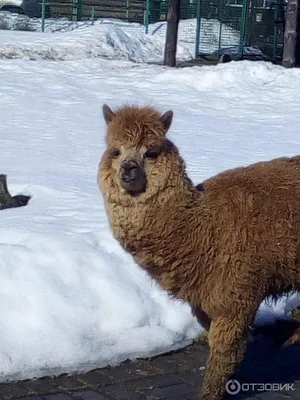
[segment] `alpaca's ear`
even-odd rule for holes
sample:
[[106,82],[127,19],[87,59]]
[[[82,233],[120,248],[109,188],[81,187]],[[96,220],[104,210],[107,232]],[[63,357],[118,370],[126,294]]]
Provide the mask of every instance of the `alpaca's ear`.
[[164,129],[164,133],[167,133],[171,125],[173,117],[173,112],[171,109],[164,114],[160,117]]
[[115,115],[115,114],[110,108],[108,105],[104,104],[102,108],[103,112],[104,119],[105,119],[107,125],[112,120]]

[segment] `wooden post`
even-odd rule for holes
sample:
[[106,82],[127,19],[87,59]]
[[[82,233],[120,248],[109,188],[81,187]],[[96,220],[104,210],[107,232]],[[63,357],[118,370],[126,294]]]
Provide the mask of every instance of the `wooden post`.
[[287,3],[286,21],[285,25],[284,40],[284,46],[282,64],[284,67],[289,68],[294,67],[296,63],[296,53],[297,41],[300,41],[297,34],[299,11],[299,0],[288,0]]
[[296,49],[295,62],[295,66],[298,67],[300,66],[300,5],[299,3],[298,15],[297,32],[297,38]]
[[176,54],[177,46],[178,30],[180,15],[180,0],[169,0],[167,18],[167,27],[166,40],[164,58],[164,65],[171,66],[176,66]]

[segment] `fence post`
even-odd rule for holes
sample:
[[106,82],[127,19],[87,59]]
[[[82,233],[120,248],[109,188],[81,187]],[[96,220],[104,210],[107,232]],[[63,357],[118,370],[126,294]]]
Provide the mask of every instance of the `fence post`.
[[279,12],[278,11],[278,7],[279,7],[277,3],[274,3],[273,9],[274,11],[274,20],[273,39],[273,51],[272,58],[275,63],[276,60],[276,52],[278,44],[278,16]]
[[245,0],[243,1],[242,16],[240,34],[240,40],[239,47],[238,58],[240,58],[241,59],[244,53],[244,49],[246,36],[247,22],[249,6],[249,0]]
[[197,0],[196,19],[196,34],[195,53],[195,57],[196,59],[199,55],[200,41],[201,23],[201,0]]
[[129,0],[127,0],[126,5],[126,20],[128,23],[129,15]]
[[45,25],[46,9],[46,0],[42,0],[42,13],[41,28],[42,32],[46,31],[45,30]]
[[77,6],[76,21],[80,21],[82,16],[82,0],[77,0]]
[[[223,17],[224,16],[222,15],[221,15],[219,19],[219,35],[218,46],[218,50],[220,51],[222,43],[222,35],[223,21],[222,23],[223,19]],[[222,9],[222,13],[223,14],[223,8]]]
[[176,52],[177,48],[178,30],[180,15],[180,0],[169,0],[167,18],[167,27],[166,40],[164,56],[164,65],[171,66],[176,66]]
[[95,15],[95,8],[96,7],[92,6],[92,14],[91,12],[92,25],[94,25]]
[[152,0],[146,0],[146,7],[144,15],[144,21],[145,29],[145,33],[148,34],[149,26],[150,7],[150,1]]
[[77,21],[78,11],[78,7],[77,0],[73,0],[72,16],[72,20],[75,21]]

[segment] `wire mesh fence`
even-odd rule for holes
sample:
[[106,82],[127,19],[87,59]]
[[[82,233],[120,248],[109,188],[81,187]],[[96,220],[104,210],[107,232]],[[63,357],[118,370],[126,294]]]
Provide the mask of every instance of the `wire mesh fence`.
[[[211,55],[220,55],[226,52],[238,58],[245,57],[263,57],[275,60],[280,59],[282,51],[286,0],[181,0],[179,35],[179,41],[186,45],[194,53],[195,57],[203,57]],[[47,20],[66,20],[75,22],[86,21],[92,24],[96,21],[104,21],[113,24],[131,23],[130,31],[137,30],[152,35],[165,36],[168,5],[168,0],[0,0],[0,10],[23,13],[31,18],[40,18],[41,30],[44,31]]]
[[285,4],[278,0],[273,1],[263,0],[199,0],[199,12],[197,42],[197,48],[196,53],[199,55],[205,55],[213,53],[221,54],[225,52],[230,53],[238,58],[244,57],[251,58],[263,58],[275,60],[281,57],[283,38],[285,14]]
[[[282,0],[181,0],[179,40],[188,41],[195,44],[195,56],[221,55],[226,52],[237,58],[257,58],[270,59],[274,61],[280,60],[282,54],[286,1]],[[168,1],[153,1],[149,8],[149,23],[166,20]]]

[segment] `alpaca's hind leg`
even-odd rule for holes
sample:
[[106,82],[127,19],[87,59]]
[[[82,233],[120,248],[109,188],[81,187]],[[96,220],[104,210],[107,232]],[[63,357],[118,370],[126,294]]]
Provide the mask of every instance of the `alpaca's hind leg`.
[[293,333],[283,344],[283,346],[287,346],[300,343],[300,327],[298,327]]
[[286,346],[292,345],[293,344],[300,343],[300,307],[296,307],[292,312],[292,320],[294,323],[295,328],[294,330],[286,340],[283,345]]
[[243,357],[249,329],[247,321],[242,318],[234,317],[236,318],[220,318],[212,322],[210,328],[208,338],[209,338],[210,352],[207,365],[202,393],[199,399],[206,400],[220,400],[225,392],[226,383],[233,373],[235,369],[236,364],[241,361]]

